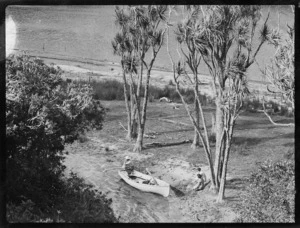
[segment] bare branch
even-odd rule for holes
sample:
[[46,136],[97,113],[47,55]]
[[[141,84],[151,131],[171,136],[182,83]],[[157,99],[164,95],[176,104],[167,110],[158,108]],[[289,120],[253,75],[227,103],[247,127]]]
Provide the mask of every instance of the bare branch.
[[266,111],[264,101],[264,97],[263,100],[263,110],[257,110],[260,112],[264,112],[264,113],[268,118],[273,125],[277,126],[290,127],[294,127],[295,125],[294,123],[282,124],[274,122],[270,116]]
[[[253,63],[255,58],[256,58],[256,56],[264,42],[266,41],[263,37],[262,39],[253,56],[252,55],[252,59],[249,63],[249,60],[246,65],[246,69],[247,68]],[[263,27],[265,27],[269,18],[270,12],[269,12],[265,21]]]

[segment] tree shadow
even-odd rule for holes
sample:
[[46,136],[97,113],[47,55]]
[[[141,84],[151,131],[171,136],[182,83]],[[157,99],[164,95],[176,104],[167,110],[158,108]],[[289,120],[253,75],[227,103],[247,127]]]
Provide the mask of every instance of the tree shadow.
[[157,131],[158,135],[169,133],[176,133],[185,132],[194,131],[194,128],[190,127],[192,128],[180,129],[173,130],[167,131],[158,132]]
[[245,189],[245,186],[247,182],[248,182],[246,178],[232,178],[234,179],[226,180],[226,189],[239,190]]
[[[244,145],[246,147],[256,146],[262,142],[264,142],[275,139],[280,138],[294,138],[294,133],[289,133],[281,136],[269,137],[264,137],[254,138],[244,137],[234,136],[233,139],[232,144],[236,146]],[[287,146],[291,146],[295,144],[293,143],[288,143],[284,145]]]
[[291,132],[293,133],[290,133],[280,136],[280,138],[295,138],[295,133]]
[[291,143],[285,143],[284,146],[290,148],[294,148],[295,144],[294,142],[289,142]]
[[184,196],[185,194],[185,193],[175,187],[170,185],[171,191],[172,189],[175,194],[175,196],[180,197]]
[[225,200],[233,202],[240,202],[240,197],[238,196],[232,196],[226,197],[225,195]]
[[233,136],[233,140],[232,144],[238,146],[243,145],[247,146],[245,147],[261,144],[259,143],[264,142],[268,140],[271,140],[272,138],[265,137],[255,138],[243,137],[239,137],[235,136],[234,138]]
[[155,148],[168,147],[172,146],[176,146],[184,144],[188,144],[192,143],[192,140],[184,140],[186,141],[179,142],[175,142],[163,143],[157,142],[151,143],[147,145],[147,144],[143,146],[143,150],[145,150]]

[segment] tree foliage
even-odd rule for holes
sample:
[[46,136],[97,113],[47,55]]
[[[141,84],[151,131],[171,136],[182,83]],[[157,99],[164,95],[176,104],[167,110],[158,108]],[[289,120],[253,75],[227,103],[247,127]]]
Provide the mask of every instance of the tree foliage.
[[[206,127],[204,127],[202,132],[199,124],[192,115],[187,105],[185,105],[190,118],[198,133],[206,153],[209,165],[212,180],[211,188],[219,193],[218,201],[222,201],[224,197],[225,184],[229,154],[231,146],[233,133],[235,122],[241,110],[243,103],[243,99],[249,92],[247,85],[247,70],[253,63],[257,54],[270,35],[270,30],[267,24],[269,13],[267,16],[259,32],[256,28],[261,17],[260,6],[233,6],[224,5],[220,6],[206,6],[204,11],[202,6],[190,6],[187,10],[188,17],[177,25],[176,34],[180,49],[185,61],[181,60],[175,65],[172,59],[174,77],[177,87],[178,92],[179,86],[187,77],[193,85],[199,84],[199,91],[201,91],[201,85],[198,80],[192,80],[185,68],[186,62],[197,79],[197,70],[200,60],[203,60],[208,68],[212,79],[212,90],[216,106],[215,119],[215,127],[216,137],[215,154],[211,153],[209,137]],[[257,32],[260,36],[256,46],[254,41]],[[203,127],[206,125],[205,118],[201,118]],[[187,52],[182,48],[182,44],[186,44],[187,48]],[[202,103],[196,97],[200,110]],[[198,90],[195,86],[196,90],[195,95],[197,95]]]
[[49,214],[53,213],[53,207],[58,204],[58,198],[66,189],[64,177],[63,152],[65,143],[73,143],[83,131],[92,128],[101,129],[104,116],[104,110],[99,101],[92,99],[92,89],[87,85],[76,85],[72,83],[63,83],[61,76],[61,70],[52,66],[48,66],[38,59],[30,57],[26,55],[16,55],[7,58],[6,65],[6,133],[7,197],[8,202],[18,205],[29,200],[35,205],[44,213]]
[[[161,48],[164,42],[165,29],[161,29],[161,22],[165,21],[166,19],[167,6],[162,6],[151,5],[147,6],[140,6],[116,7],[116,24],[120,29],[112,42],[114,53],[122,57],[121,62],[123,71],[124,93],[127,93],[127,85],[129,85],[131,104],[125,95],[125,100],[127,112],[128,126],[128,133],[127,138],[133,138],[130,136],[137,135],[132,133],[133,126],[137,126],[138,128],[137,140],[135,146],[134,151],[140,152],[142,149],[144,130],[146,121],[146,112],[148,99],[150,76],[153,65],[157,55]],[[146,70],[146,75],[144,95],[141,94],[141,91],[143,82],[144,70]],[[145,97],[141,108],[142,97]],[[152,54],[147,59],[148,53]],[[133,85],[137,84],[137,88]]]
[[271,63],[266,66],[262,73],[268,80],[271,83],[270,88],[268,85],[268,91],[273,93],[280,94],[285,100],[291,104],[294,110],[295,87],[294,76],[294,35],[294,26],[291,27],[287,24],[287,33],[285,34],[277,28],[278,29],[273,29],[272,33],[269,34],[268,39],[269,43],[274,46],[276,50],[275,54],[271,60]]

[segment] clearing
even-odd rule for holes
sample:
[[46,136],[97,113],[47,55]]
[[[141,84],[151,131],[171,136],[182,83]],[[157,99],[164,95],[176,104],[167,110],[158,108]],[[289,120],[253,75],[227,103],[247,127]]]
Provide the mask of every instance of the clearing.
[[[103,129],[99,131],[88,131],[86,140],[66,146],[68,153],[65,163],[68,169],[76,172],[88,182],[107,194],[113,201],[112,207],[121,222],[231,222],[237,217],[232,208],[239,199],[240,192],[245,186],[246,179],[255,168],[258,162],[262,162],[268,159],[274,161],[282,159],[285,153],[294,147],[294,128],[273,126],[262,113],[251,113],[245,112],[238,118],[234,133],[234,139],[229,160],[225,194],[226,198],[223,204],[215,204],[215,196],[210,193],[207,186],[203,191],[195,192],[190,191],[196,177],[196,172],[195,168],[200,166],[208,176],[208,168],[204,151],[201,147],[192,151],[190,143],[172,146],[158,147],[150,144],[154,142],[165,143],[171,143],[192,139],[194,130],[182,105],[179,109],[173,109],[170,104],[162,103],[156,101],[149,103],[145,133],[151,137],[144,139],[144,145],[148,145],[141,154],[132,153],[134,142],[126,142],[125,137],[126,133],[123,126],[126,126],[126,109],[123,101],[101,101],[108,110]],[[166,198],[154,194],[141,192],[133,188],[120,179],[117,173],[126,155],[130,155],[137,169],[144,171],[146,167],[157,177],[170,183],[171,187],[170,196]],[[205,115],[209,129],[211,124],[211,112],[215,109],[212,107],[204,107]],[[290,118],[275,116],[274,120],[284,123],[294,121]]]

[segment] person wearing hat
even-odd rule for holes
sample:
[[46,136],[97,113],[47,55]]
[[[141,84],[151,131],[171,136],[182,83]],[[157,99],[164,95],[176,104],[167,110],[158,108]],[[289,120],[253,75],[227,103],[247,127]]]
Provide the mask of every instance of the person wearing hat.
[[204,188],[204,184],[206,180],[206,176],[205,175],[201,170],[201,168],[198,168],[197,178],[198,178],[197,180],[197,184],[193,187],[193,190],[198,191],[198,190],[202,190]]
[[124,163],[123,164],[122,169],[124,169],[128,174],[128,176],[131,176],[134,170],[134,166],[132,165],[130,156],[126,156],[125,159]]

